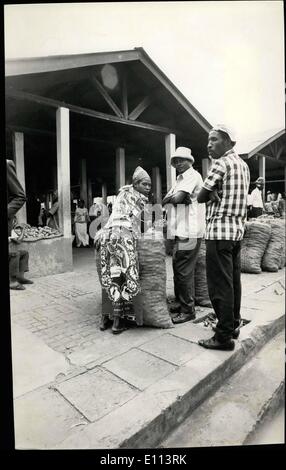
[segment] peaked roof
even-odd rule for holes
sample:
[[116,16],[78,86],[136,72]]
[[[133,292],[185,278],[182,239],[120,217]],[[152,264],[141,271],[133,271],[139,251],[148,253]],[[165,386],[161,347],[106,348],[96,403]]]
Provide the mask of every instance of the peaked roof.
[[5,62],[5,77],[34,74],[86,67],[103,64],[133,61],[139,61],[149,70],[195,120],[207,133],[213,127],[186,98],[171,81],[153,61],[142,47],[138,47],[131,50],[92,53],[84,54],[62,55],[32,58],[8,59]]
[[250,158],[261,151],[274,142],[285,134],[285,129],[282,129],[273,135],[263,142],[258,145],[249,152],[248,153],[248,158]]
[[274,128],[266,130],[253,134],[251,134],[244,138],[239,140],[236,146],[239,146],[239,154],[244,156],[246,158],[250,158],[266,146],[274,141],[278,138],[285,133],[285,130],[280,128]]

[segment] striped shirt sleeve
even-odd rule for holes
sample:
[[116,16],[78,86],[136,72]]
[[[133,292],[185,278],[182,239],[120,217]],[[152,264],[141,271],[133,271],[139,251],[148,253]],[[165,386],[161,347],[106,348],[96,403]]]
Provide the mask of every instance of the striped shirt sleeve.
[[213,162],[213,163],[211,168],[204,182],[203,187],[204,188],[209,191],[213,191],[217,187],[219,182],[222,181],[223,178],[226,172],[226,166],[222,159],[218,159]]

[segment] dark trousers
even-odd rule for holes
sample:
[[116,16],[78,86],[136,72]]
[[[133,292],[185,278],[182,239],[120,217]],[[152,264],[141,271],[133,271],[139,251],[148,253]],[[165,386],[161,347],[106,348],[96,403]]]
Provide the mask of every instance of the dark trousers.
[[252,218],[256,218],[262,215],[263,211],[263,209],[262,208],[252,207],[251,216]]
[[24,274],[23,273],[29,270],[28,267],[29,254],[28,251],[24,250],[18,250],[20,251],[13,252],[9,252],[9,271],[10,279],[13,280],[18,279],[20,272],[22,276]]
[[206,265],[209,296],[216,314],[218,321],[216,328],[216,338],[221,342],[229,340],[232,336],[233,330],[239,326],[240,320],[241,292],[241,278],[240,259],[241,241],[219,240],[206,240]]
[[180,304],[182,313],[193,313],[195,308],[194,293],[194,275],[196,262],[201,243],[201,238],[186,240],[176,237],[173,252],[173,262],[174,284],[174,290],[176,299]]

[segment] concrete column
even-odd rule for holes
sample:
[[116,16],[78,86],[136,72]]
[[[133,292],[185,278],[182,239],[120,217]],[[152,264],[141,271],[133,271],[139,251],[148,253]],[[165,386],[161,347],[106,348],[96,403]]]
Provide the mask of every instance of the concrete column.
[[107,205],[107,187],[106,183],[103,183],[102,186],[102,201],[104,205]]
[[211,160],[208,158],[203,158],[202,161],[202,176],[203,180],[207,178],[206,177],[208,173],[211,166]]
[[70,143],[69,120],[69,110],[65,108],[61,107],[57,109],[56,116],[57,146],[57,172],[58,190],[59,212],[59,224],[62,231],[63,231],[64,237],[71,237],[71,212],[70,189]]
[[160,169],[159,167],[156,167],[152,168],[152,183],[154,195],[154,202],[158,204],[161,204],[162,202],[162,193],[161,178]]
[[90,208],[93,203],[92,186],[91,180],[89,177],[87,184],[87,194],[88,192],[87,201],[87,205],[88,209]]
[[168,192],[174,183],[175,183],[176,179],[176,172],[175,168],[171,166],[170,161],[171,155],[175,152],[176,146],[176,138],[175,134],[170,134],[165,136],[165,143],[166,165],[166,178],[167,190]]
[[[266,181],[265,173],[266,167],[266,159],[265,157],[260,155],[259,158],[259,177],[261,177]],[[265,185],[264,185],[262,193],[263,193],[263,201],[265,201]]]
[[116,149],[116,192],[118,192],[119,188],[124,185],[125,185],[125,149],[120,147]]
[[87,204],[87,200],[88,196],[87,191],[87,174],[86,163],[86,159],[81,159],[80,162],[80,198],[85,201],[86,206]]
[[[24,149],[24,134],[20,132],[14,132],[13,135],[14,160],[15,161],[17,177],[25,192],[26,192],[25,179],[25,172]],[[26,204],[17,212],[16,216],[19,223],[27,223],[27,217]]]

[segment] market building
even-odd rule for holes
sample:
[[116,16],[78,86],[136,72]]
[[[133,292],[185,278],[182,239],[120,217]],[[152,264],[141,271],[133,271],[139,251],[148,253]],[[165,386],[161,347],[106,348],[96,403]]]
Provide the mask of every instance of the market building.
[[161,202],[162,196],[170,187],[175,178],[175,171],[170,165],[170,156],[177,146],[190,146],[196,159],[194,167],[205,176],[209,165],[206,145],[210,124],[192,105],[150,58],[142,48],[131,50],[114,52],[7,60],[5,65],[6,87],[6,137],[7,157],[14,158],[18,176],[26,192],[28,199],[26,206],[19,214],[19,222],[29,222],[29,209],[33,198],[37,197],[49,207],[53,191],[58,189],[59,207],[59,225],[64,237],[41,241],[29,245],[33,275],[51,274],[72,269],[71,202],[75,199],[81,198],[90,206],[94,197],[102,197],[103,202],[107,202],[107,196],[116,194],[119,187],[130,182],[135,166],[142,165],[152,176],[153,202]]
[[264,140],[253,148],[248,152],[241,155],[247,162],[250,168],[251,180],[253,183],[260,175],[265,181],[264,193],[269,190],[279,193],[286,192],[286,156],[285,133],[285,129],[281,129],[266,140]]

